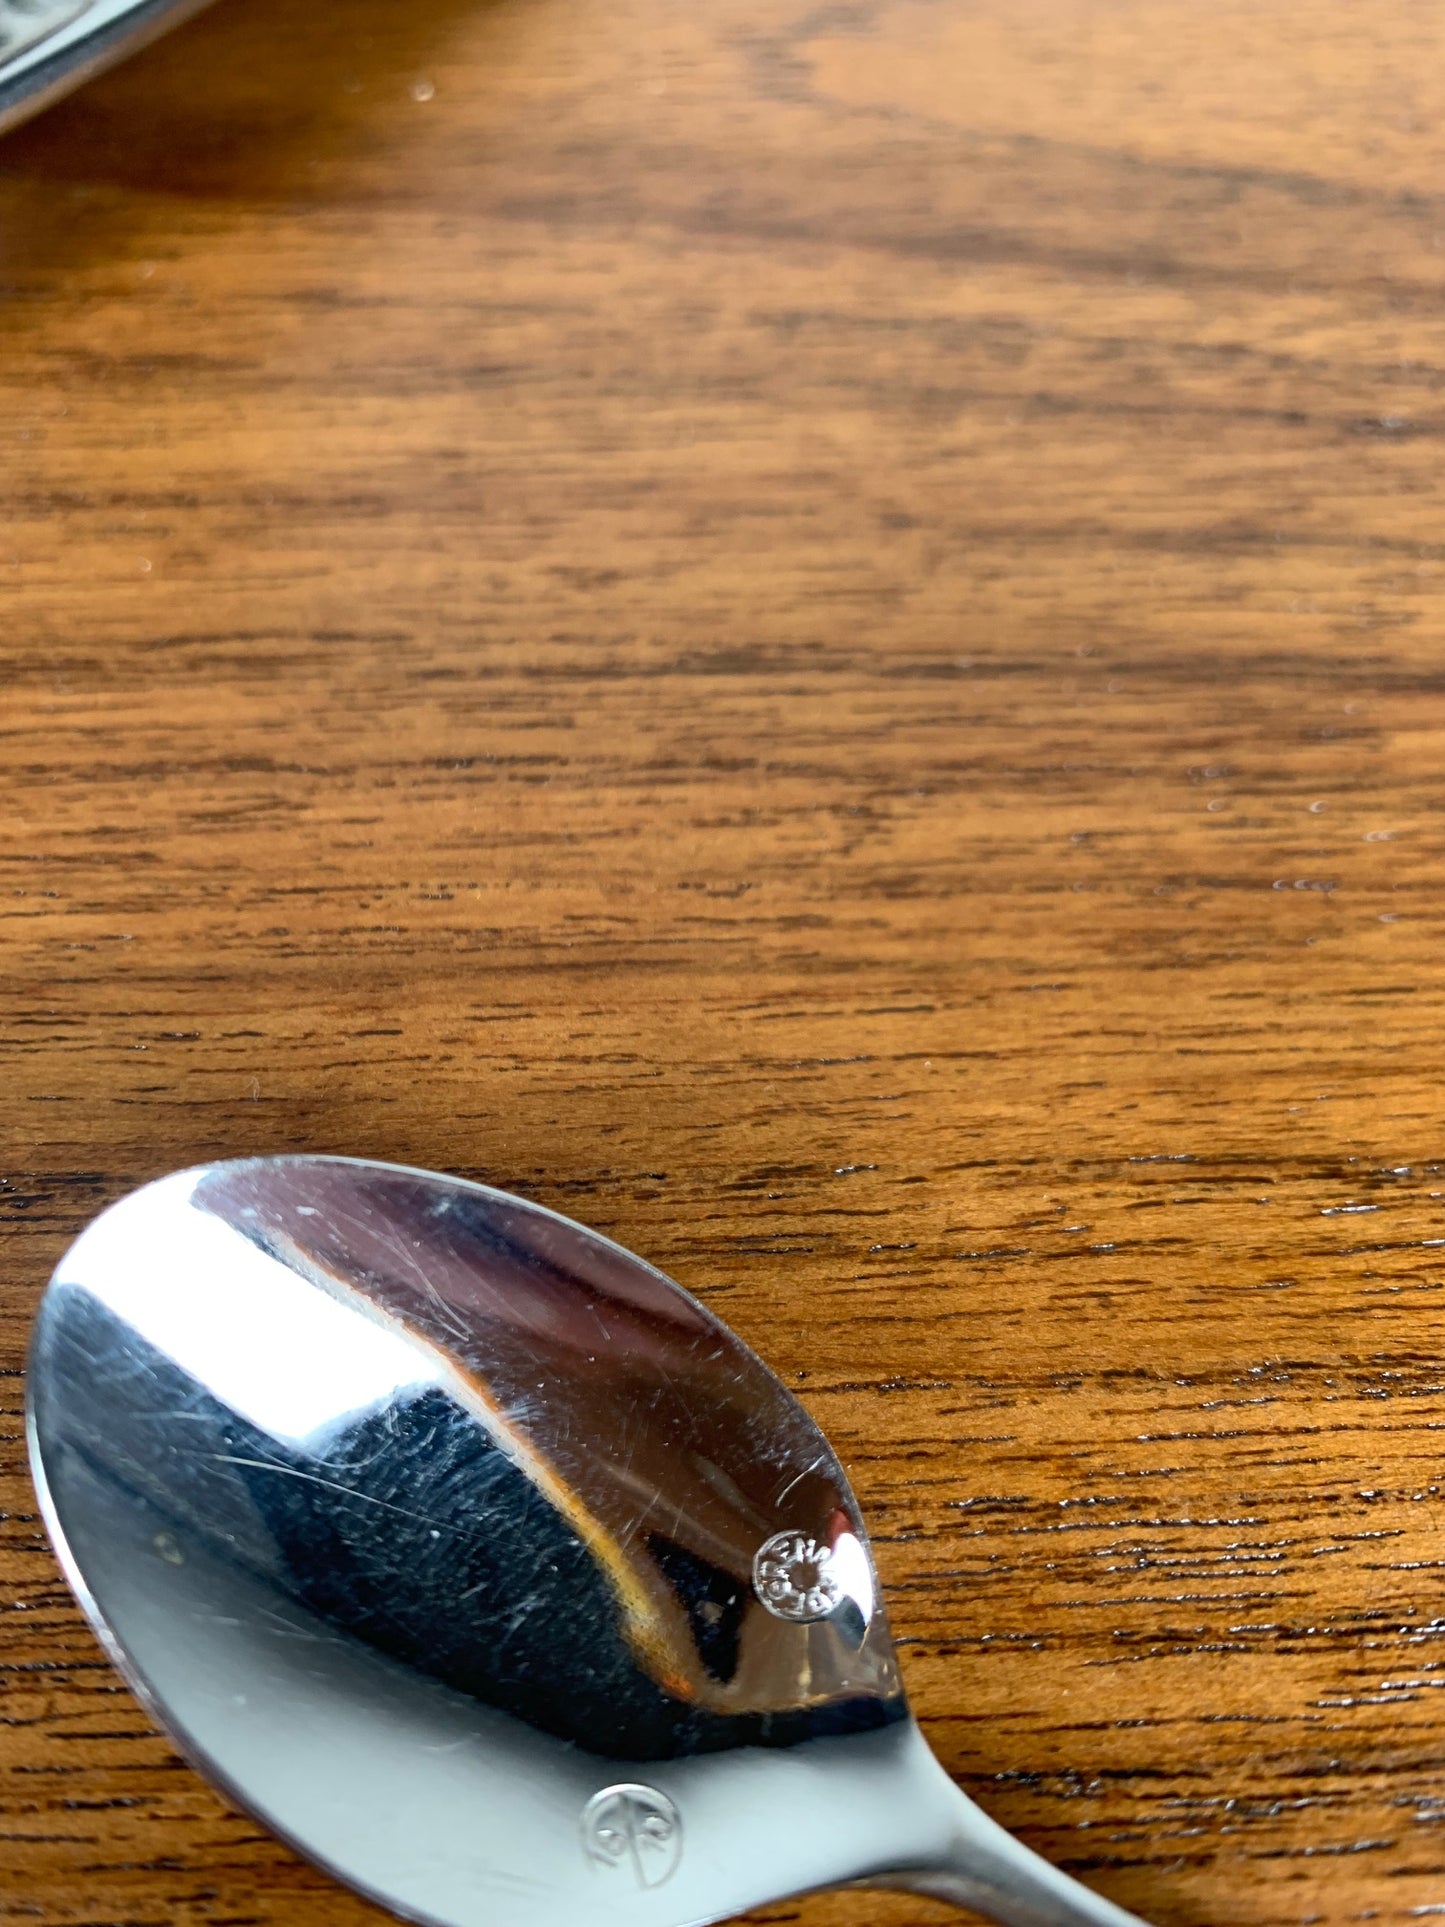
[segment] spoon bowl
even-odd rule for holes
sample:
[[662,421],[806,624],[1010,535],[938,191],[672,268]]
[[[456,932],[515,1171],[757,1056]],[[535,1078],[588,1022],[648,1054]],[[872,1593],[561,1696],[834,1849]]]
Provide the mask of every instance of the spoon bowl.
[[44,1514],[64,1569],[108,1654],[197,1768],[296,1848],[372,1899],[429,1927],[685,1927],[819,1887],[862,1883],[928,1891],[1021,1927],[1127,1927],[1131,1917],[1028,1852],[963,1796],[936,1763],[909,1712],[860,1510],[834,1453],[796,1398],[719,1319],[650,1265],[585,1227],[508,1193],[422,1171],[339,1158],[279,1157],[210,1164],[150,1184],[103,1212],[61,1260],[35,1324],[28,1387],[32,1463]]

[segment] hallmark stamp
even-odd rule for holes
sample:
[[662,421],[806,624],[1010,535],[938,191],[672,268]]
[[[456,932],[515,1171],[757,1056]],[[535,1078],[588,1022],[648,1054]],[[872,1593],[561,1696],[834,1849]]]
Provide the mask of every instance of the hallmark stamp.
[[581,1818],[583,1848],[594,1866],[630,1870],[639,1888],[647,1889],[661,1886],[677,1868],[682,1848],[682,1820],[676,1805],[663,1793],[640,1783],[620,1783],[603,1789],[589,1800]]
[[843,1589],[833,1568],[835,1559],[828,1545],[799,1530],[776,1533],[761,1546],[754,1559],[753,1587],[762,1604],[778,1618],[800,1623],[827,1619],[843,1598]]

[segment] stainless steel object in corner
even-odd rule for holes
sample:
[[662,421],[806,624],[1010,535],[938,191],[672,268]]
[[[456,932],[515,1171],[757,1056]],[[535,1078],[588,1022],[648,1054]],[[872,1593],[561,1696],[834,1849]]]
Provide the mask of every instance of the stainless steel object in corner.
[[848,1883],[907,1888],[953,1900],[1015,1927],[1127,1927],[1135,1919],[1030,1853],[963,1796],[936,1762],[909,1713],[858,1505],[827,1441],[781,1382],[710,1312],[645,1262],[586,1228],[508,1193],[420,1171],[344,1159],[284,1157],[212,1164],[152,1183],[103,1212],[61,1261],[37,1319],[29,1379],[31,1456],[44,1513],[68,1576],[109,1654],[192,1761],[243,1807],[351,1886],[412,1920],[447,1927],[675,1927],[717,1920],[800,1891]]
[[208,0],[0,0],[0,130],[19,122],[206,4]]

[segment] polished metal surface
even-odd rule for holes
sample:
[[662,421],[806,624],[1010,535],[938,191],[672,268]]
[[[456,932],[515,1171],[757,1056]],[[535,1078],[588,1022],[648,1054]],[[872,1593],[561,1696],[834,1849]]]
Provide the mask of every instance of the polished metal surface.
[[91,0],[0,0],[0,62],[13,63],[31,47],[56,34],[85,11]]
[[196,1765],[296,1847],[399,1914],[443,1927],[684,1927],[818,1886],[855,1882],[917,1887],[1025,1927],[1126,1927],[1130,1917],[1028,1853],[965,1800],[936,1764],[908,1712],[861,1516],[832,1449],[790,1392],[717,1318],[646,1263],[584,1227],[507,1193],[420,1171],[338,1158],[271,1158],[216,1164],[161,1179],[104,1212],[63,1258],[38,1315],[28,1380],[32,1461],[46,1518],[67,1573],[109,1653]]
[[0,131],[19,122],[204,6],[209,0],[0,0]]

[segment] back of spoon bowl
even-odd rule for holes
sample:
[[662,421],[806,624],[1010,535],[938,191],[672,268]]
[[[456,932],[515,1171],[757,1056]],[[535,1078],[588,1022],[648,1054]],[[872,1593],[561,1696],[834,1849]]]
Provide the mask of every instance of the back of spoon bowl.
[[966,1802],[935,1763],[908,1712],[859,1508],[827,1441],[782,1383],[710,1312],[643,1261],[588,1229],[510,1194],[423,1172],[345,1159],[276,1157],[210,1165],[159,1180],[105,1211],[62,1259],[37,1318],[28,1383],[32,1458],[45,1516],[70,1581],[109,1653],[142,1699],[200,1770],[302,1852],[401,1916],[446,1927],[561,1927],[583,1921],[662,1927],[714,1920],[808,1888],[855,1882],[916,1886],[1021,1925],[1130,1919],[1035,1858]]

